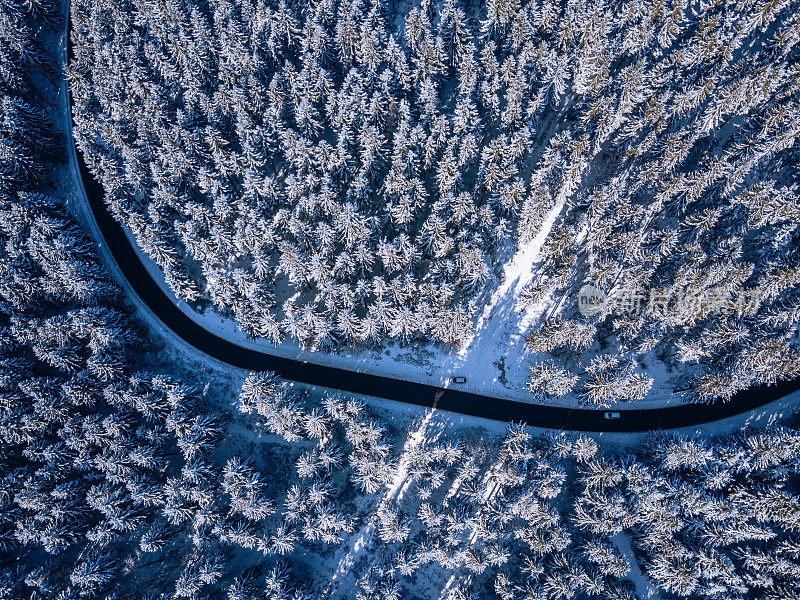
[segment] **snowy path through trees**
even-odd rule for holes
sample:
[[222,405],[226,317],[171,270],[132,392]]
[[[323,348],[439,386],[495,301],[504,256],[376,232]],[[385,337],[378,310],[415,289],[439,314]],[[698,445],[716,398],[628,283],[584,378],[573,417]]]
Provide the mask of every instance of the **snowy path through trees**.
[[[533,266],[539,256],[543,244],[564,206],[564,200],[551,209],[540,230],[534,239],[522,245],[504,267],[502,283],[493,294],[489,303],[485,308],[476,325],[476,336],[483,330],[490,319],[495,308],[509,298],[516,300],[526,285],[530,282],[534,275]],[[518,328],[520,332],[525,331],[530,323],[541,310],[538,306],[536,309],[529,309],[525,311],[523,320]]]
[[[412,481],[409,475],[409,469],[414,458],[416,450],[425,442],[434,443],[438,436],[429,437],[429,426],[436,410],[428,410],[417,426],[412,428],[407,431],[405,443],[398,462],[382,496],[376,505],[398,504],[402,501],[404,492]],[[368,542],[374,538],[374,532],[378,519],[376,517],[369,520],[342,545],[346,550],[339,552],[336,569],[324,597],[333,597],[337,588],[347,576],[358,557],[368,554]]]
[[488,385],[486,379],[491,378],[494,384],[499,379],[493,363],[501,356],[504,360],[505,377],[513,372],[526,378],[528,358],[523,335],[534,321],[543,314],[547,302],[543,302],[519,312],[518,302],[521,293],[534,277],[534,267],[545,241],[564,206],[563,198],[547,215],[537,235],[529,241],[521,245],[503,268],[502,282],[491,298],[478,320],[473,333],[466,344],[455,354],[445,359],[445,372],[460,373],[479,380],[476,385]]

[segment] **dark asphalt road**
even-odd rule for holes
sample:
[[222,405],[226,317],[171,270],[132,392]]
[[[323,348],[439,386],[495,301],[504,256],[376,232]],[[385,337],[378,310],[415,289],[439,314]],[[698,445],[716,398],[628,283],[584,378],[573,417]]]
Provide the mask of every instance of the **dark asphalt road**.
[[620,418],[616,420],[605,419],[603,410],[575,409],[529,404],[460,391],[456,388],[445,388],[308,363],[272,355],[240,346],[208,332],[181,311],[150,276],[121,226],[113,218],[105,206],[103,189],[87,169],[80,151],[76,148],[81,176],[91,210],[108,247],[125,278],[138,296],[166,326],[187,343],[207,355],[235,367],[258,371],[269,370],[288,380],[428,407],[500,421],[520,421],[535,427],[581,431],[632,432],[692,426],[732,416],[758,407],[800,389],[800,379],[773,386],[758,386],[741,392],[725,404],[698,404],[652,409],[619,410]]

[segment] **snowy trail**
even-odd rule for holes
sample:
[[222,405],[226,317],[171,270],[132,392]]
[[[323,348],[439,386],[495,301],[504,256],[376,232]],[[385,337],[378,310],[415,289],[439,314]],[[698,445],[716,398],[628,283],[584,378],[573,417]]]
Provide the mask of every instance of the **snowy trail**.
[[[437,411],[433,409],[427,411],[419,424],[412,430],[408,432],[400,457],[391,479],[387,484],[386,491],[377,503],[379,505],[389,501],[401,501],[404,494],[411,482],[408,476],[410,461],[414,450],[427,440],[435,441],[438,435],[432,438],[427,437],[432,418]],[[344,556],[339,559],[335,571],[323,596],[328,597],[335,596],[336,590],[332,589],[335,581],[345,579],[355,561],[368,549],[376,527],[376,521],[374,517],[364,524],[344,545],[348,549],[343,551]]]
[[[504,267],[502,283],[494,293],[489,303],[485,308],[476,325],[476,334],[486,327],[496,306],[510,297],[514,299],[518,298],[523,289],[532,279],[534,274],[533,267],[534,263],[538,261],[541,249],[566,201],[562,200],[551,209],[536,236],[530,241],[522,245]],[[535,309],[529,309],[524,316],[528,317],[527,313],[536,312]]]
[[533,322],[541,316],[546,306],[544,302],[520,312],[518,306],[520,295],[535,276],[534,265],[538,262],[542,248],[566,202],[561,200],[550,209],[536,236],[528,242],[520,246],[504,266],[501,284],[495,291],[478,319],[472,335],[466,344],[456,353],[445,358],[443,362],[443,371],[452,374],[463,373],[481,385],[487,385],[490,380],[497,382],[497,364],[501,359],[509,361],[507,366],[512,379],[520,386],[527,376],[523,358],[526,353],[523,336]]
[[427,439],[426,436],[428,426],[436,410],[428,410],[420,425],[412,432],[408,436],[403,448],[401,457],[394,475],[383,500],[392,500],[401,501],[404,494],[410,482],[408,478],[408,471],[410,459],[410,453],[417,448]]
[[633,551],[632,545],[632,541],[629,533],[621,533],[614,535],[611,539],[612,543],[627,561],[631,569],[627,577],[634,585],[636,596],[641,599],[646,600],[659,600],[661,597],[659,591],[642,571]]

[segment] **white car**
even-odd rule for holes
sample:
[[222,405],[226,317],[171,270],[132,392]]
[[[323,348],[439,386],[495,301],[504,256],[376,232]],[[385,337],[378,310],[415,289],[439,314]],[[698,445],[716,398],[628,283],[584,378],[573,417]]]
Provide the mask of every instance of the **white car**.
[[456,384],[462,384],[466,382],[467,381],[466,377],[462,376],[455,376],[450,378],[450,382]]
[[620,413],[618,412],[605,412],[604,414],[604,418],[607,419],[620,419],[621,417]]

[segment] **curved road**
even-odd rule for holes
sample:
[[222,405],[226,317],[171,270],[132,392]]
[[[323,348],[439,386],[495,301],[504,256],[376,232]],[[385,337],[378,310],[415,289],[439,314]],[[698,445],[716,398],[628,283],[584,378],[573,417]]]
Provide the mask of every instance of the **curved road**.
[[[257,371],[269,370],[288,380],[325,387],[500,421],[520,421],[532,426],[556,429],[599,432],[639,432],[692,426],[736,415],[778,399],[800,388],[800,380],[784,382],[774,386],[758,386],[742,391],[725,404],[694,404],[652,409],[619,410],[620,418],[613,420],[605,419],[603,410],[577,409],[538,405],[501,399],[468,392],[298,361],[243,347],[208,332],[180,310],[151,277],[121,226],[111,215],[105,204],[103,189],[89,171],[79,150],[74,147],[88,203],[99,230],[121,272],[137,295],[166,326],[188,344],[209,356],[238,368]],[[71,42],[68,37],[68,56],[72,59]],[[68,100],[71,118],[72,101]]]

